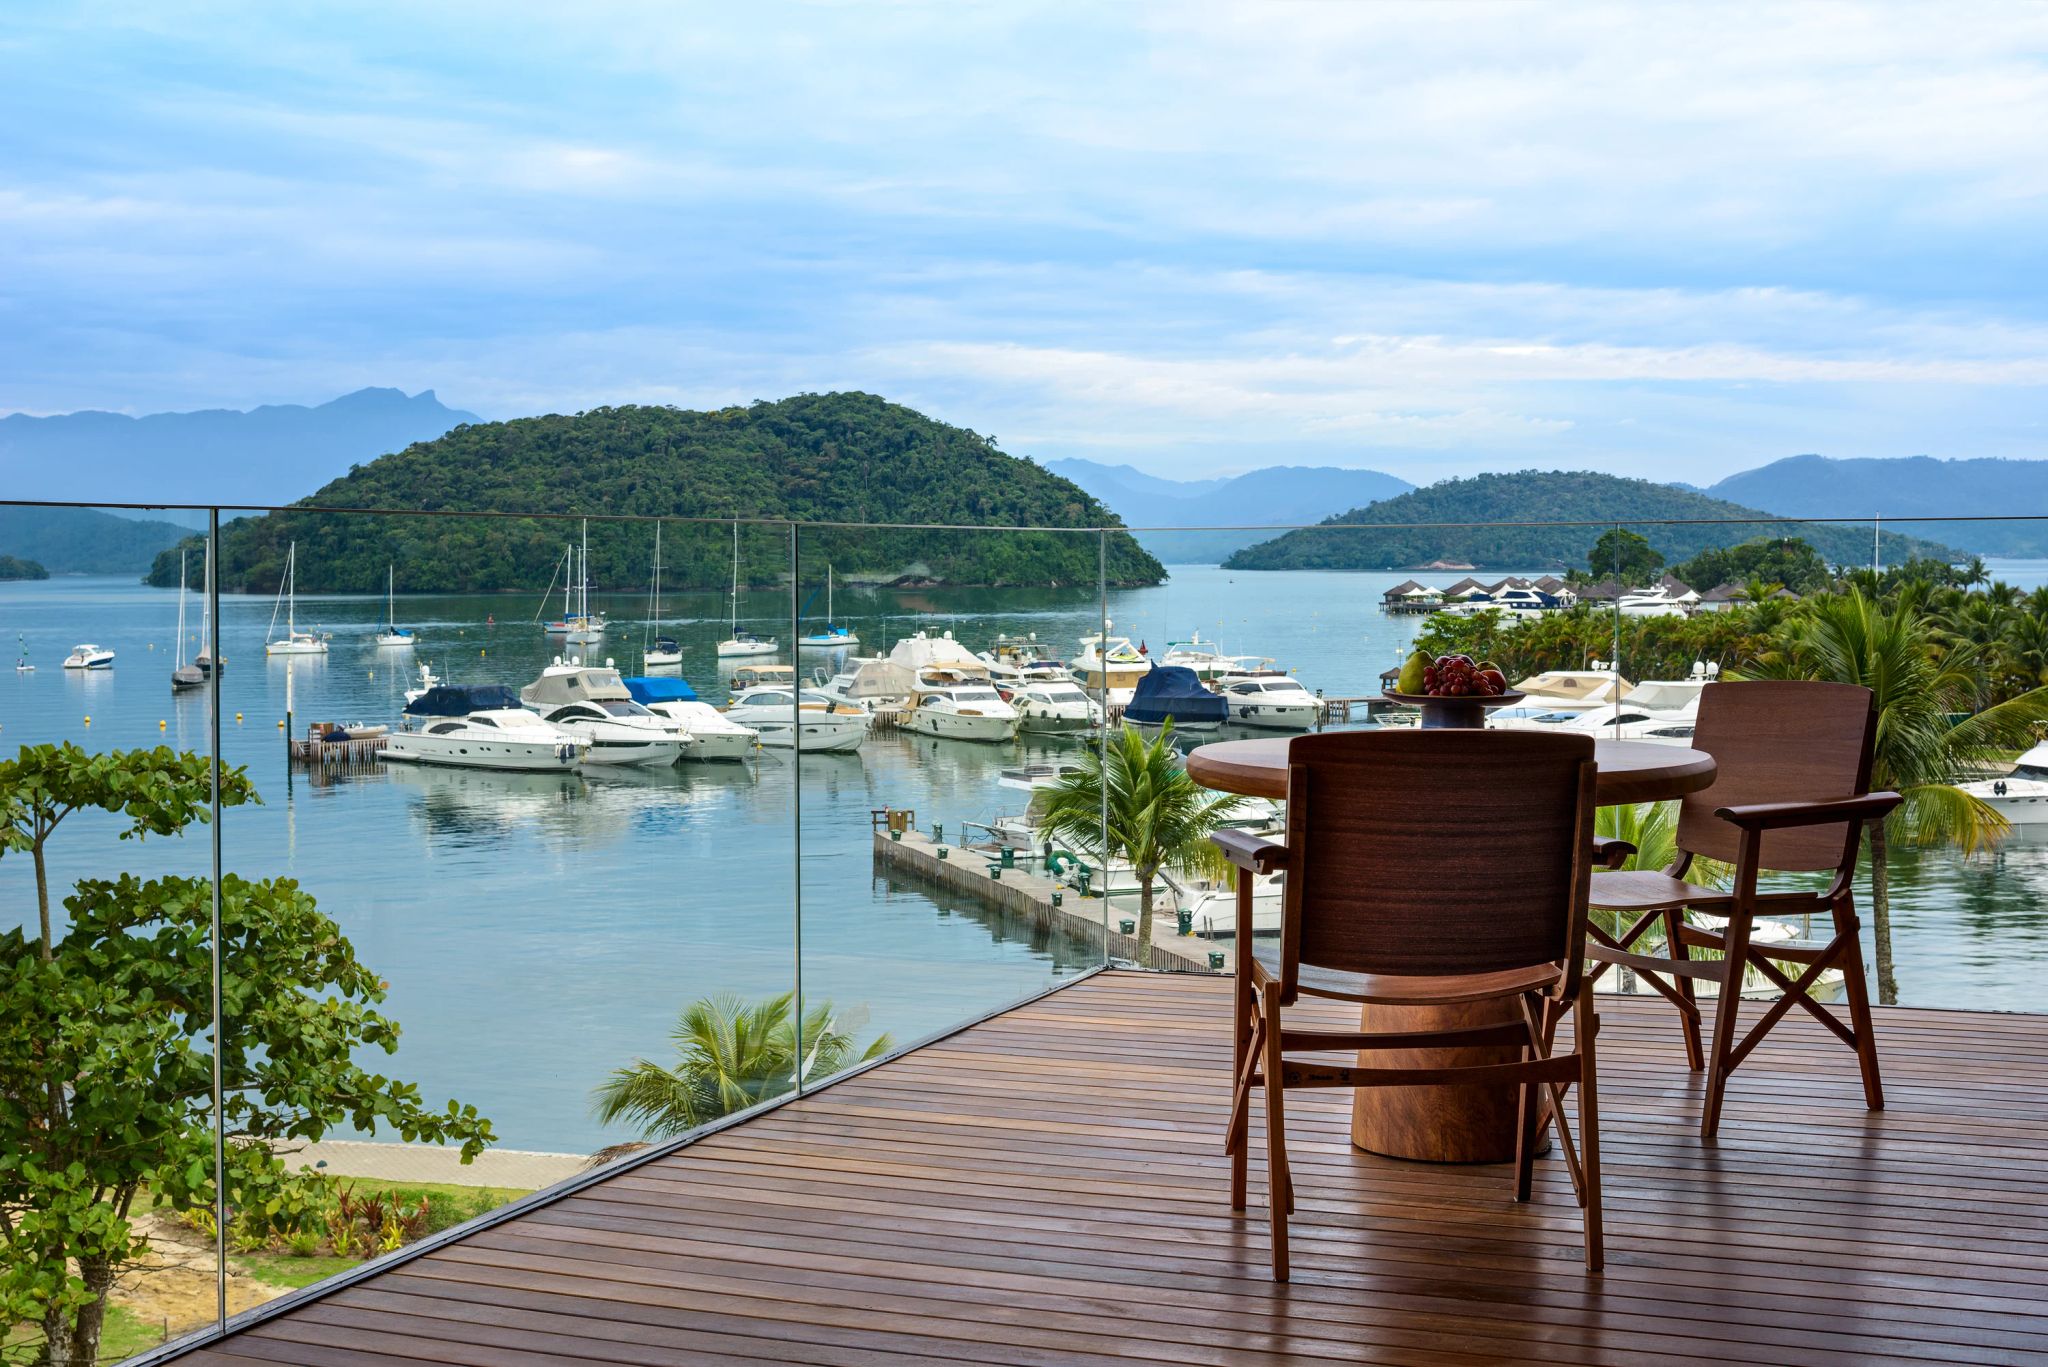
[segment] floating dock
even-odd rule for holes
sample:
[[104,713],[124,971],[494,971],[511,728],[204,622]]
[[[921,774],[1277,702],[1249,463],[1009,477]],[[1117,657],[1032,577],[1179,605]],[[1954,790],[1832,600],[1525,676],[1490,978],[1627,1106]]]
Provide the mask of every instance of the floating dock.
[[[876,866],[972,897],[983,903],[1091,943],[1107,945],[1108,956],[1152,968],[1203,973],[1230,971],[1234,963],[1230,942],[1179,935],[1169,898],[1162,895],[1155,903],[1154,934],[1150,954],[1141,960],[1137,938],[1121,934],[1115,922],[1135,917],[1135,909],[1120,904],[1109,910],[1101,896],[1086,897],[1019,858],[1015,867],[999,868],[1000,850],[977,846],[941,845],[924,832],[906,828],[896,840],[888,830],[877,830],[873,840]],[[1212,965],[1212,951],[1223,955],[1221,965]],[[1052,901],[1055,892],[1062,897],[1059,906]]]

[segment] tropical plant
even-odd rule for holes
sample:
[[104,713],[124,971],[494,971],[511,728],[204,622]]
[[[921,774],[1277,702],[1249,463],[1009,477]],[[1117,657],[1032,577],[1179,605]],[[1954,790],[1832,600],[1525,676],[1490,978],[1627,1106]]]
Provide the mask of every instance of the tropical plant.
[[1602,534],[1588,553],[1587,564],[1592,574],[1611,576],[1621,585],[1636,586],[1650,583],[1665,566],[1665,558],[1642,534],[1623,528],[1614,528]]
[[1173,747],[1170,719],[1150,741],[1135,728],[1125,727],[1096,748],[1086,749],[1078,766],[1045,791],[1039,825],[1041,833],[1088,853],[1101,867],[1116,858],[1129,862],[1139,885],[1138,941],[1141,955],[1150,954],[1155,904],[1154,881],[1161,871],[1216,876],[1228,867],[1210,839],[1222,820],[1243,805],[1243,797],[1206,790],[1189,778]]
[[[212,764],[206,757],[162,748],[92,755],[68,744],[24,747],[0,768],[0,857],[27,855],[35,873],[37,929],[0,932],[0,1340],[30,1325],[38,1361],[54,1367],[89,1367],[98,1356],[110,1288],[147,1248],[130,1217],[142,1188],[173,1211],[203,1209],[216,1201],[212,1096],[216,1048],[224,1099],[226,1201],[234,1234],[295,1228],[322,1193],[317,1175],[289,1172],[275,1150],[280,1142],[316,1140],[335,1127],[382,1127],[404,1139],[459,1144],[466,1161],[490,1142],[490,1126],[469,1106],[429,1109],[413,1086],[366,1071],[357,1060],[374,1050],[395,1051],[399,1026],[374,1010],[385,988],[294,880],[223,878],[218,895],[220,943],[212,944],[214,889],[209,880],[173,875],[145,881],[128,874],[79,881],[55,918],[46,857],[49,843],[77,812],[100,811],[118,820],[121,839],[173,835],[208,819]],[[226,807],[256,800],[243,770],[223,770],[219,796]],[[215,1034],[212,1014],[214,952],[233,1027]]]
[[853,1032],[859,1021],[840,1018],[829,1001],[807,1005],[798,1030],[794,993],[785,993],[753,1004],[732,993],[697,1000],[683,1009],[672,1032],[675,1060],[667,1065],[643,1058],[616,1070],[594,1091],[594,1113],[603,1123],[627,1123],[649,1140],[670,1138],[793,1089],[800,1078],[809,1083],[889,1052],[891,1037],[883,1033],[862,1049]]
[[1855,589],[1817,598],[1790,627],[1782,645],[1760,656],[1753,672],[1762,676],[1818,679],[1865,686],[1874,692],[1878,716],[1872,785],[1900,792],[1905,800],[1889,820],[1870,828],[1871,907],[1880,1000],[1891,1005],[1898,996],[1891,938],[1888,851],[1890,841],[1955,844],[1969,855],[1999,840],[2010,827],[1987,803],[1955,785],[2032,741],[2037,728],[2048,721],[2048,689],[2033,688],[1993,705],[1983,706],[1980,647],[1963,639],[1944,643],[1909,602],[1877,603]]

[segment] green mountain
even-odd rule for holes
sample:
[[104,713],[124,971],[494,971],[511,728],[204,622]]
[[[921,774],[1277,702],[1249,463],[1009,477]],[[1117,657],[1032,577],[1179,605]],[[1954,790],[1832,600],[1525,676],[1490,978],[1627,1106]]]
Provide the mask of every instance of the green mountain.
[[[1802,454],[1728,477],[1710,488],[1713,495],[1780,511],[1792,516],[1822,516],[1858,513],[1882,516],[1886,524],[1937,537],[1981,555],[2035,557],[2048,554],[2048,459],[1829,458]],[[2030,520],[1910,524],[1908,515],[1997,519],[2028,515]]]
[[[1236,553],[1224,563],[1231,569],[1410,569],[1441,561],[1487,569],[1586,569],[1586,555],[1606,527],[1619,523],[1641,533],[1672,563],[1763,535],[1797,534],[1833,563],[1868,564],[1873,548],[1868,526],[1808,524],[1788,530],[1770,514],[1671,485],[1590,472],[1523,472],[1450,480],[1377,502]],[[1949,547],[1886,532],[1881,551],[1886,563],[1899,563],[1914,553],[1955,559]],[[1704,520],[1704,525],[1655,525],[1674,519]],[[1564,522],[1589,524],[1570,526],[1513,525]]]
[[21,559],[7,555],[0,555],[0,581],[17,580],[41,580],[49,578],[49,571],[38,562]]
[[[190,529],[169,522],[134,520],[87,508],[0,506],[0,554],[37,562],[53,573],[140,573],[150,568],[160,552],[190,535]],[[175,585],[175,556],[171,581]]]
[[[646,585],[652,558],[653,524],[602,522],[604,515],[785,518],[808,522],[1070,527],[1118,526],[1116,516],[1068,480],[998,450],[990,439],[863,393],[835,393],[701,412],[662,407],[625,407],[472,425],[371,461],[285,511],[237,521],[222,530],[222,587],[228,591],[275,592],[290,543],[297,542],[299,590],[381,592],[388,563],[409,591],[541,591],[588,515],[591,586],[614,591]],[[814,583],[829,565],[842,580],[1004,586],[1093,584],[1097,573],[1097,537],[1056,532],[881,530],[820,526],[802,531],[803,580]],[[726,525],[666,524],[663,533],[664,585],[722,587],[732,575],[732,533]],[[743,527],[743,578],[772,583],[790,571],[789,537],[779,528]],[[1119,531],[1108,540],[1108,575],[1118,585],[1151,584],[1165,578],[1159,562]],[[157,560],[149,582],[175,586],[178,556],[168,552]],[[381,515],[302,511],[309,507],[403,509],[425,515]],[[573,513],[569,518],[447,516],[464,513]]]

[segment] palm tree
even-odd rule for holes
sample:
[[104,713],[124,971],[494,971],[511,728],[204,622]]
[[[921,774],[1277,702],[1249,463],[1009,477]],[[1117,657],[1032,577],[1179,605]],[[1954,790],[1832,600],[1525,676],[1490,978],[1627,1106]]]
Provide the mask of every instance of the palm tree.
[[1900,792],[1905,800],[1891,818],[1870,829],[1871,904],[1880,1000],[1889,1005],[1898,1000],[1889,915],[1888,845],[1892,838],[1918,844],[1952,843],[1971,855],[2006,835],[2010,825],[1987,804],[1954,785],[2032,741],[2035,728],[2048,719],[2048,689],[2035,688],[1982,711],[1978,647],[1962,639],[1943,646],[1911,603],[1878,604],[1853,587],[1846,593],[1815,600],[1778,649],[1761,656],[1754,672],[1763,676],[1821,679],[1870,687],[1879,715],[1871,784]]
[[1982,558],[1973,555],[1970,560],[1964,565],[1958,577],[1960,584],[1966,589],[1987,583],[1989,579],[1988,571]]
[[789,992],[752,1005],[730,993],[697,1000],[683,1009],[671,1034],[677,1055],[672,1066],[642,1058],[614,1071],[595,1091],[593,1109],[599,1121],[632,1123],[648,1140],[670,1138],[793,1089],[799,1079],[810,1082],[886,1053],[892,1043],[885,1033],[859,1051],[852,1030],[859,1022],[838,1020],[829,1001],[805,1009],[800,1035],[795,1026],[795,995]]
[[1187,874],[1220,874],[1226,865],[1209,839],[1223,818],[1243,804],[1241,796],[1214,793],[1197,785],[1181,766],[1171,744],[1172,726],[1169,720],[1153,741],[1129,726],[1083,754],[1081,765],[1045,791],[1039,831],[1092,854],[1100,865],[1119,858],[1129,862],[1140,885],[1139,943],[1141,956],[1150,954],[1154,914],[1153,880],[1162,869]]

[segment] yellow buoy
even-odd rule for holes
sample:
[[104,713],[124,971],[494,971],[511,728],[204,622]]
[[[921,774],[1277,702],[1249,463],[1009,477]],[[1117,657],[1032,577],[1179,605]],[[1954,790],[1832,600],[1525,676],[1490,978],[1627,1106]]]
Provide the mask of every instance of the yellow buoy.
[[166,729],[166,721],[161,719],[159,720],[159,730],[162,731]]
[[90,726],[92,722],[92,718],[88,715],[84,717],[84,723],[86,726]]
[[284,720],[282,718],[276,722],[276,726],[280,729],[284,728],[286,724]]
[[243,714],[238,711],[235,715],[235,719],[239,724],[243,719]]
[[487,652],[485,649],[480,649],[479,654],[480,658],[485,656]]

